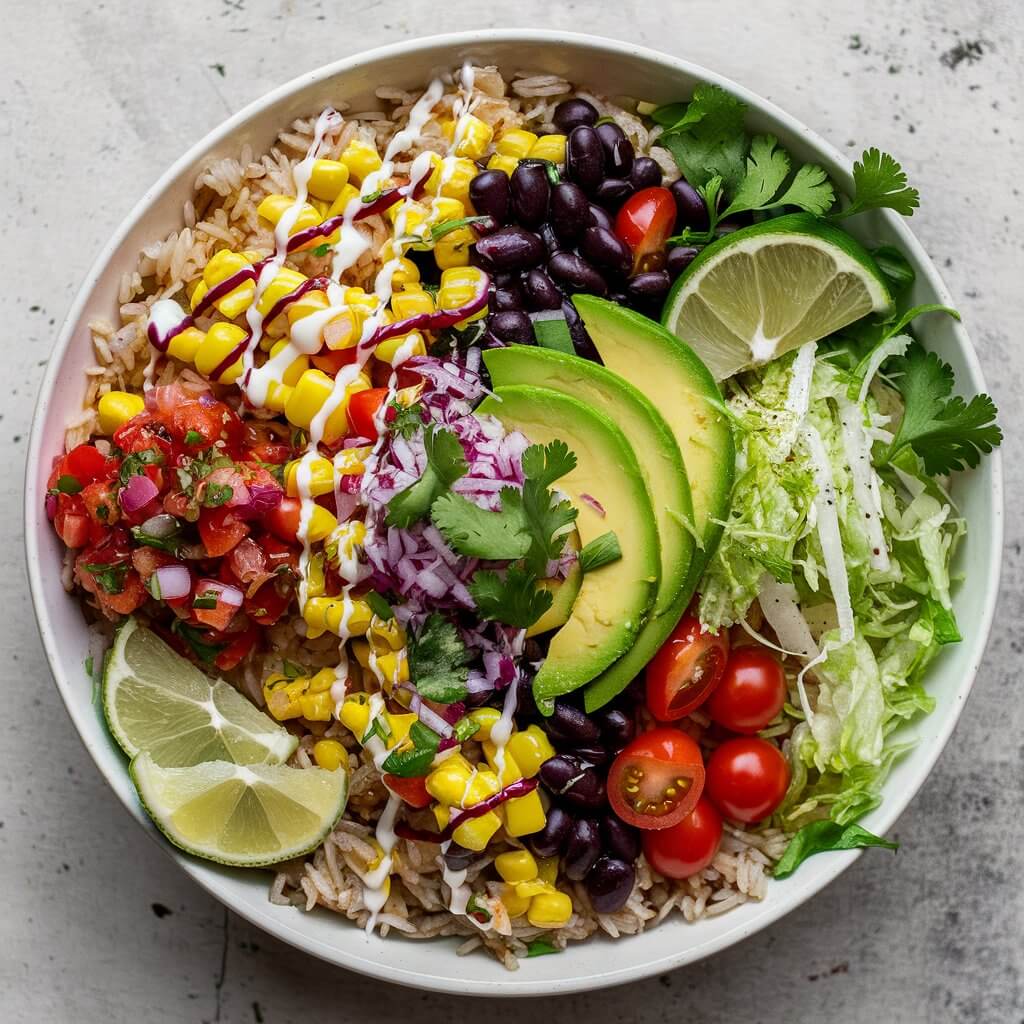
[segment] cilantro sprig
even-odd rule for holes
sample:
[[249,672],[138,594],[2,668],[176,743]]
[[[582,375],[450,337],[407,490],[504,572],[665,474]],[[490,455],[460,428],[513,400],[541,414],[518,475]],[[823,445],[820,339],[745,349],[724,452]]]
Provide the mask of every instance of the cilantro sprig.
[[491,570],[481,570],[475,573],[469,589],[477,606],[477,612],[483,619],[499,621],[516,628],[525,629],[540,619],[552,605],[553,597],[550,591],[537,587],[537,577],[526,569],[513,565],[506,570],[504,577]]
[[855,163],[853,170],[855,193],[849,205],[831,215],[831,220],[839,220],[870,209],[889,208],[905,216],[911,216],[919,204],[919,191],[907,185],[907,176],[895,158],[873,147],[865,151],[860,160]]
[[461,443],[453,431],[431,425],[424,431],[424,444],[427,460],[427,466],[419,480],[396,494],[389,502],[386,520],[388,526],[407,528],[426,516],[435,500],[441,495],[457,480],[469,471]]
[[423,698],[446,704],[463,699],[467,693],[468,666],[471,656],[456,626],[438,613],[430,614],[421,628],[408,642],[409,677]]

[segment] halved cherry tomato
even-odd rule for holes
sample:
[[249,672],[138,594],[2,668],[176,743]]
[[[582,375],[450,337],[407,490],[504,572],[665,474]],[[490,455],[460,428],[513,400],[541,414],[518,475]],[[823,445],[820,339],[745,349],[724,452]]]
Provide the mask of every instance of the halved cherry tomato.
[[781,802],[789,785],[790,775],[789,765],[779,749],[765,740],[757,737],[743,737],[729,740],[722,744],[712,753],[707,765],[707,796],[724,816],[746,823],[758,822],[772,814]]
[[702,797],[688,816],[670,828],[645,831],[642,836],[644,854],[653,869],[665,877],[673,879],[685,879],[700,872],[712,862],[719,849],[723,829],[721,816],[715,807],[706,799]]
[[270,533],[263,533],[255,539],[263,551],[266,559],[268,571],[281,572],[285,565],[294,571],[298,571],[300,553],[300,549],[296,546],[289,544]]
[[210,634],[215,638],[209,642],[214,643],[227,641],[227,645],[215,656],[214,661],[215,666],[223,671],[227,671],[236,667],[250,652],[256,645],[259,639],[260,633],[257,627],[250,625],[241,631],[224,635]]
[[641,190],[629,198],[620,209],[616,217],[614,226],[615,234],[630,247],[634,256],[633,273],[656,268],[664,249],[667,238],[671,235],[677,215],[676,203],[669,189],[659,186],[653,186]]
[[216,508],[202,510],[198,524],[199,534],[209,556],[218,557],[226,554],[234,548],[236,544],[250,532],[250,526],[238,518],[233,509],[224,506]]
[[734,732],[745,734],[754,734],[768,726],[782,709],[787,693],[785,675],[782,665],[771,652],[761,646],[744,646],[731,651],[721,681],[707,702],[705,709],[713,721]]
[[724,629],[718,636],[701,632],[700,620],[694,615],[687,613],[648,665],[646,671],[646,701],[653,715],[661,721],[671,721],[684,717],[706,700],[718,685],[724,672],[729,650],[728,637]]
[[426,788],[425,777],[415,777],[407,778],[385,773],[383,777],[384,784],[407,804],[415,808],[421,809],[430,805],[432,799]]
[[107,458],[94,446],[90,444],[80,444],[65,456],[63,472],[76,478],[83,487],[95,480],[105,472]]
[[387,399],[388,393],[388,388],[375,388],[353,393],[348,406],[348,418],[353,434],[372,440],[376,439],[379,433],[375,418],[377,412]]
[[277,506],[263,515],[263,523],[279,540],[286,542],[296,540],[300,522],[301,510],[301,503],[299,498],[285,496]]
[[659,727],[641,734],[622,750],[611,766],[607,786],[609,800],[616,815],[629,824],[644,829],[664,829],[676,824],[689,814],[699,800],[704,783],[704,766],[699,747],[689,736],[677,729],[669,727]]
[[355,362],[358,356],[358,346],[354,345],[348,348],[334,350],[326,349],[316,355],[310,356],[310,361],[316,368],[334,377],[342,368]]

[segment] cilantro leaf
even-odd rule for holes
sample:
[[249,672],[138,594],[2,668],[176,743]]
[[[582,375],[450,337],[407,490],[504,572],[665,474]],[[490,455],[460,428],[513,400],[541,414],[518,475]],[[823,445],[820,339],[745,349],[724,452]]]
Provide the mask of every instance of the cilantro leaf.
[[394,417],[387,425],[388,429],[393,433],[405,439],[411,439],[424,425],[424,410],[422,404],[418,402],[408,406],[402,404],[393,399],[388,408],[394,411]]
[[409,642],[409,668],[411,681],[424,698],[442,703],[451,703],[465,697],[467,692],[468,664],[471,656],[455,625],[436,612],[428,616],[422,628]]
[[806,164],[801,166],[785,191],[772,205],[776,207],[795,206],[816,216],[824,215],[835,202],[835,191],[826,171],[820,166],[813,164]]
[[556,500],[549,488],[554,482],[574,469],[576,465],[576,457],[562,441],[556,440],[546,446],[532,445],[523,453],[522,466],[525,479],[522,492],[522,508],[527,527],[532,535],[532,543],[526,557],[527,568],[538,578],[544,576],[547,563],[560,555],[564,544],[564,532],[577,518],[577,509],[567,500]]
[[494,571],[482,570],[475,573],[469,589],[477,606],[477,612],[482,618],[503,623],[523,630],[536,622],[551,606],[553,597],[550,591],[536,587],[536,578],[534,574],[513,564],[506,572],[504,578]]
[[392,750],[382,765],[382,771],[402,778],[421,777],[429,773],[434,757],[439,749],[440,736],[417,720],[410,729],[409,734],[410,747]]
[[523,512],[520,492],[515,487],[506,487],[501,490],[501,511],[492,511],[481,508],[459,494],[449,493],[437,498],[431,508],[431,519],[453,550],[462,555],[490,560],[516,560],[525,556],[530,549],[531,538]]
[[394,496],[389,502],[386,520],[387,525],[406,528],[426,516],[435,500],[469,470],[461,443],[455,433],[449,430],[432,426],[424,432],[424,443],[428,464],[420,479]]
[[562,951],[546,939],[538,937],[530,941],[527,945],[527,958],[560,953]]
[[893,439],[881,458],[882,465],[890,462],[907,445],[921,457],[929,474],[939,475],[969,467],[976,468],[982,453],[988,453],[1002,441],[1002,432],[995,422],[997,410],[990,396],[981,393],[966,403],[960,396],[952,396],[954,377],[950,366],[915,342],[907,349],[906,354],[888,361],[887,377],[904,398],[904,412]]
[[206,631],[186,624],[183,620],[175,618],[171,626],[171,630],[183,638],[196,656],[203,662],[208,664],[213,663],[216,657],[224,648],[226,644],[213,644],[206,642],[203,638]]
[[842,219],[870,209],[889,208],[905,216],[911,216],[919,204],[919,191],[907,185],[907,176],[895,158],[873,147],[864,151],[860,161],[856,162],[853,169],[855,191],[851,202],[847,207],[831,215],[833,220]]
[[127,573],[131,567],[128,561],[106,563],[85,563],[82,567],[92,575],[96,582],[107,594],[116,595],[123,592]]
[[73,476],[68,474],[64,474],[59,477],[55,486],[49,493],[61,493],[71,495],[77,494],[82,491],[83,487],[79,480]]
[[891,295],[895,298],[899,298],[913,285],[917,275],[904,255],[897,247],[890,245],[883,245],[871,250],[871,254],[886,280]]
[[614,531],[609,531],[592,540],[583,547],[579,554],[580,567],[583,573],[589,572],[618,560],[622,557],[621,547]]
[[330,252],[332,247],[329,243],[324,242],[312,249],[311,254],[317,257],[324,257]]
[[702,84],[696,88],[682,116],[666,129],[660,140],[670,151],[687,181],[695,187],[702,186],[717,174],[733,190],[744,176],[744,161],[748,148],[748,141],[742,125],[747,105],[717,85]]

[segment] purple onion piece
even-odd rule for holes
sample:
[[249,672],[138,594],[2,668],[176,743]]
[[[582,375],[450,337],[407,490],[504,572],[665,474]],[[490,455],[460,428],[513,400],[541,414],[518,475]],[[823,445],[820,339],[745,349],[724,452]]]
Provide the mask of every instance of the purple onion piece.
[[191,591],[191,574],[186,566],[179,564],[160,566],[154,573],[157,583],[159,598],[163,600],[173,600],[187,597]]
[[119,492],[118,499],[121,506],[125,512],[133,513],[142,508],[158,496],[159,490],[154,482],[147,476],[140,474],[131,477],[128,482]]

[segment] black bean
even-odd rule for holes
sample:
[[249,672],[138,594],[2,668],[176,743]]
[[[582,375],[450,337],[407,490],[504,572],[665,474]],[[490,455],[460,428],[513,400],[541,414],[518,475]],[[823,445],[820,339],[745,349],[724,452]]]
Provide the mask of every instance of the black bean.
[[560,853],[575,820],[568,812],[558,806],[553,806],[548,810],[544,828],[539,832],[531,836],[529,842],[535,854],[540,857],[547,857],[554,856]]
[[667,257],[667,268],[669,275],[674,278],[680,275],[692,262],[699,252],[698,248],[691,246],[677,246],[669,250]]
[[640,853],[640,840],[637,830],[624,823],[614,814],[607,814],[602,820],[601,826],[603,843],[605,850],[615,857],[631,863]]
[[608,294],[608,299],[615,304],[627,307],[631,305],[630,297],[624,292],[616,291]]
[[550,732],[558,738],[573,743],[589,743],[597,740],[600,734],[598,727],[583,711],[564,700],[555,702],[554,709],[547,723]]
[[539,163],[520,162],[512,174],[510,185],[512,215],[518,222],[529,228],[536,228],[546,219],[550,195],[550,184],[545,167]]
[[539,771],[540,778],[543,783],[554,795],[561,795],[583,771],[583,767],[579,760],[572,755],[566,754],[558,754],[543,763]]
[[560,309],[563,301],[563,295],[547,273],[541,269],[532,269],[523,277],[522,286],[525,296],[527,308],[532,311],[553,310]]
[[708,212],[705,202],[696,189],[683,179],[679,179],[670,186],[676,204],[677,212],[676,232],[680,231],[686,228],[697,230],[706,230],[709,225]]
[[562,308],[574,347],[577,355],[598,363],[603,362],[576,309],[571,300],[567,299],[563,301]]
[[634,276],[627,282],[627,290],[631,297],[640,300],[656,300],[664,297],[671,285],[670,275],[664,270],[643,272]]
[[573,747],[573,754],[589,765],[598,766],[607,763],[611,756],[610,752],[606,747],[599,743],[595,744],[591,744],[577,745]]
[[569,286],[574,290],[602,296],[607,293],[607,283],[599,272],[580,256],[574,253],[560,252],[551,257],[547,265],[547,269],[552,278]]
[[601,207],[592,203],[589,207],[592,225],[603,227],[609,230],[613,230],[614,226],[614,221],[608,212]]
[[526,297],[518,280],[508,284],[497,286],[491,290],[488,306],[491,312],[503,312],[513,310],[522,310],[526,305]]
[[607,172],[614,177],[625,177],[630,174],[634,160],[634,150],[631,144],[620,127],[613,122],[605,122],[594,127],[601,141],[605,157],[605,167]]
[[[516,684],[517,692],[516,717],[518,722],[523,719],[536,717],[538,713],[532,689],[532,676],[527,672],[521,670],[520,676]],[[531,659],[529,654],[524,648],[524,660],[539,660],[539,656]],[[526,644],[527,648],[532,641],[527,640]]]
[[592,194],[596,201],[607,209],[616,209],[635,191],[629,179],[619,178],[607,178],[599,184]]
[[507,221],[511,202],[509,179],[504,172],[496,170],[485,170],[475,176],[471,181],[469,187],[469,196],[472,204],[478,214],[490,216],[502,224]]
[[467,868],[471,863],[480,858],[481,854],[468,849],[452,841],[443,855],[445,863],[450,869],[458,871]]
[[542,239],[537,235],[520,227],[510,225],[478,241],[474,249],[485,268],[497,270],[525,270],[537,265],[545,259],[546,251]]
[[572,782],[562,790],[560,797],[562,801],[572,807],[585,810],[598,810],[606,805],[606,789],[605,782],[594,768],[582,766],[580,772]]
[[562,243],[554,229],[550,223],[545,223],[539,227],[539,233],[543,240],[549,256],[553,255],[557,252],[563,251],[566,247]]
[[634,161],[629,177],[632,184],[637,191],[646,188],[660,185],[662,180],[662,171],[659,164],[651,158],[646,156],[637,156]]
[[632,716],[620,709],[612,707],[604,709],[596,713],[595,718],[601,731],[604,742],[616,753],[632,741],[635,735],[635,724]]
[[586,877],[591,869],[601,856],[601,847],[598,823],[595,819],[581,818],[574,822],[566,841],[562,865],[565,876],[571,880],[579,881]]
[[608,914],[617,912],[625,905],[633,889],[636,879],[635,865],[614,858],[602,857],[591,868],[586,876],[586,888],[593,910],[599,914]]
[[556,106],[552,119],[555,126],[563,133],[569,133],[576,127],[581,125],[592,126],[598,118],[598,112],[592,104],[582,99],[574,98],[563,101]]
[[568,244],[573,244],[590,222],[589,205],[585,194],[579,186],[571,182],[561,182],[552,189],[550,205],[550,217],[551,223],[558,237]]
[[594,129],[588,126],[580,125],[573,129],[568,138],[566,156],[566,171],[571,180],[575,181],[585,192],[590,193],[599,185],[604,175],[604,151],[599,137]]
[[505,311],[491,314],[488,318],[487,323],[488,331],[501,341],[507,344],[533,344],[535,340],[532,322],[527,314],[521,311]]
[[610,230],[596,226],[587,228],[580,241],[579,252],[591,263],[621,274],[627,273],[632,263],[632,253],[628,246],[624,243]]

